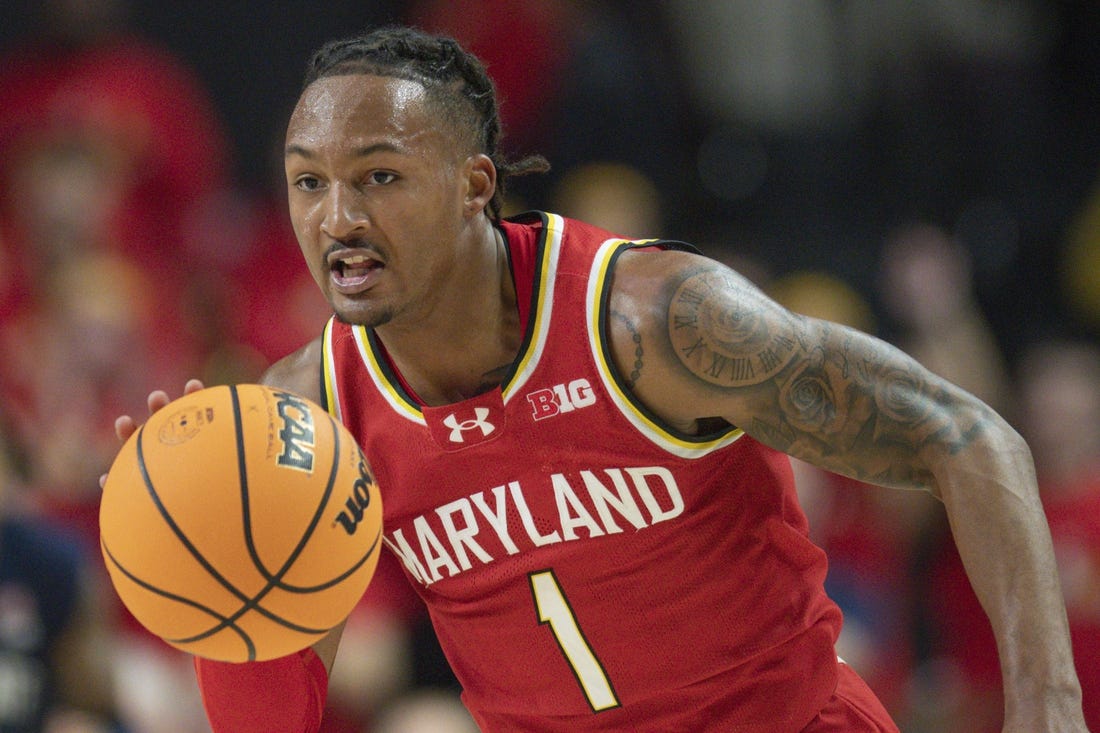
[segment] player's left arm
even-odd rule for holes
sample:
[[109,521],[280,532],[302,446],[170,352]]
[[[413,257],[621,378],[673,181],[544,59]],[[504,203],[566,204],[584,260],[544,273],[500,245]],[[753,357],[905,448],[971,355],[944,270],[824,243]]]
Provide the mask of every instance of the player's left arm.
[[840,325],[796,315],[778,305],[737,273],[711,260],[686,253],[625,253],[616,267],[609,324],[614,358],[640,400],[672,426],[687,433],[705,431],[712,420],[723,420],[738,426],[759,441],[828,470],[888,487],[927,490],[943,502],[968,576],[991,622],[997,639],[1006,693],[1006,731],[1083,731],[1080,691],[1072,660],[1067,621],[1050,539],[1027,445],[1003,419],[978,399],[928,371],[901,351],[873,337]]

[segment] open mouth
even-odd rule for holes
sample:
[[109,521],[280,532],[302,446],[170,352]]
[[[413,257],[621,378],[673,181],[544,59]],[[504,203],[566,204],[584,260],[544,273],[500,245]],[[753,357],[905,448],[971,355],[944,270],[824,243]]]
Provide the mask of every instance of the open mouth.
[[358,292],[369,286],[373,281],[375,275],[385,267],[379,260],[368,255],[362,254],[346,254],[342,256],[330,258],[330,268],[332,281],[340,292]]

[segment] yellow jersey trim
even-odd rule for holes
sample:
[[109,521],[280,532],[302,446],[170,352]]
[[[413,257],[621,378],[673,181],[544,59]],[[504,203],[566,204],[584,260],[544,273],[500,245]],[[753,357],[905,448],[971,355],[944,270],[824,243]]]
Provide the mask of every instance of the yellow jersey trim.
[[325,407],[338,421],[343,422],[335,371],[335,362],[332,341],[332,335],[335,316],[332,316],[326,323],[323,331],[322,346],[322,385]]
[[540,245],[540,257],[533,286],[536,294],[536,301],[529,315],[525,348],[508,381],[502,385],[502,395],[505,403],[518,394],[533,373],[543,352],[550,326],[559,258],[564,230],[563,217],[545,212],[543,239]]
[[414,402],[397,386],[399,383],[387,364],[383,363],[378,351],[378,347],[366,326],[352,326],[352,331],[360,355],[375,386],[396,413],[420,425],[425,425],[426,423],[419,405]]

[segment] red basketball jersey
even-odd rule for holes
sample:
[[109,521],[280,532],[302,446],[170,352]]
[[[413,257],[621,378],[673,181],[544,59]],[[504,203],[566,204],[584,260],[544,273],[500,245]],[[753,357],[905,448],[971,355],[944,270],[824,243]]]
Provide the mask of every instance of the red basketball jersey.
[[325,332],[324,383],[327,406],[356,434],[375,472],[383,499],[385,540],[424,600],[471,712],[484,731],[800,731],[827,701],[837,684],[835,645],[841,613],[823,592],[826,556],[808,540],[806,519],[798,506],[788,459],[734,429],[707,436],[684,436],[664,426],[635,401],[611,365],[606,337],[609,275],[618,256],[629,248],[673,243],[625,241],[588,225],[549,214],[532,214],[503,223],[528,330],[519,355],[500,389],[441,408],[423,406],[403,385],[371,330],[331,321]]

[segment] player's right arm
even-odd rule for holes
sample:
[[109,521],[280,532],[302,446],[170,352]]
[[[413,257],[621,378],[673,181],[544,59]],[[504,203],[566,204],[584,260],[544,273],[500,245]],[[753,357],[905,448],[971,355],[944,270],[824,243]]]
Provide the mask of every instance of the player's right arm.
[[[310,648],[275,660],[244,663],[219,662],[195,657],[195,668],[204,707],[214,733],[316,733],[319,729],[327,695],[328,680],[343,628],[342,623]],[[290,391],[321,404],[321,340],[317,339],[271,366],[259,380],[262,384]],[[123,442],[138,428],[137,422],[131,416],[120,416],[115,423],[116,436]],[[166,406],[172,400],[166,392],[158,390],[150,394],[147,401],[150,414]],[[204,388],[200,380],[189,380],[185,386],[184,395]]]
[[989,617],[997,641],[1005,689],[1005,731],[1085,731],[1066,614],[1052,545],[1027,444],[1006,421],[978,399],[936,375],[893,346],[860,331],[789,312],[731,269],[691,253],[625,252],[617,265],[610,307],[612,348],[620,372],[632,374],[633,393],[655,414],[684,433],[700,434],[717,426],[736,425],[762,443],[833,472],[885,486],[928,491],[942,502],[971,585]]

